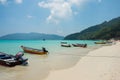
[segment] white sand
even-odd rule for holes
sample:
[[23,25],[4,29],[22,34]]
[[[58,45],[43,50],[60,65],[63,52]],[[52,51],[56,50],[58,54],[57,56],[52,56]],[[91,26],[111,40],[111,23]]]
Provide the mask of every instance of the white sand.
[[67,69],[63,70],[51,71],[47,78],[44,80],[120,80],[120,43],[116,43],[118,44],[110,46],[105,46],[99,49],[95,50],[91,52],[87,55],[81,59],[80,60],[74,67]]

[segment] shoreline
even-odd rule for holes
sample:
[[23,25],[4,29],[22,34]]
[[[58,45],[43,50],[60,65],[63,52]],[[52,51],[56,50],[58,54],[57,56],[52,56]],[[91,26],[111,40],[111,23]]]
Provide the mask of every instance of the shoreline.
[[[103,47],[108,47],[111,45],[90,45],[92,46],[88,46],[88,48],[79,48],[73,47],[71,48],[57,47],[58,50],[54,51],[56,50],[51,51],[53,50],[49,51],[54,53],[47,55],[43,56],[35,55],[32,55],[26,54],[27,57],[29,57],[29,65],[25,67],[26,66],[17,66],[13,68],[9,68],[2,66],[0,66],[0,70],[1,72],[0,74],[2,78],[0,79],[9,80],[17,80],[15,79],[20,80],[35,80],[33,79],[38,80],[46,80],[44,79],[50,80],[56,80],[54,79],[58,80],[61,79],[59,80],[64,80],[68,79],[69,76],[70,76],[70,78],[75,76],[76,74],[79,75],[77,74],[84,75],[78,72],[79,70],[82,71],[78,68],[80,67],[82,67],[80,68],[84,70],[84,66],[86,66],[82,63],[81,65],[81,62],[85,57],[90,58],[104,57],[101,55],[102,56],[96,55],[90,55],[88,54],[99,49]],[[60,77],[64,74],[66,78],[62,78]],[[51,79],[50,76],[53,75],[53,78]],[[75,79],[70,79],[68,80],[73,80]],[[55,75],[52,74],[55,72]],[[88,63],[87,66],[88,67],[89,67]],[[59,73],[60,71],[60,75],[58,75]],[[60,50],[59,52],[57,51]],[[77,78],[79,79],[78,76]],[[83,78],[79,78],[81,79]],[[69,73],[66,73],[67,72]],[[84,77],[83,79],[84,80]]]
[[104,46],[89,52],[86,56],[82,57],[74,67],[67,69],[63,70],[51,71],[49,75],[48,76],[45,80],[118,80],[120,79],[119,75],[120,77],[120,68],[119,70],[120,64],[119,65],[120,59],[120,42],[114,45],[108,46]]
[[[21,41],[19,43],[17,42],[16,41],[11,43],[8,41],[9,42],[0,43],[1,44],[3,45],[1,48],[1,50],[11,53],[18,52],[16,51],[22,50],[17,46],[20,46],[22,44],[29,46],[33,46],[34,47],[39,48],[42,46],[37,44],[38,42],[43,44],[41,45],[43,46],[47,46],[45,47],[49,50],[50,54],[48,55],[35,55],[27,54],[27,53],[25,54],[28,59],[29,57],[29,59],[28,63],[29,62],[28,66],[24,67],[26,66],[16,66],[13,68],[9,68],[2,66],[0,66],[0,70],[1,72],[0,74],[2,78],[0,79],[7,80],[17,80],[15,79],[20,80],[35,80],[33,79],[38,80],[42,80],[46,79],[46,78],[49,74],[52,71],[63,70],[71,68],[75,66],[81,58],[82,57],[87,55],[88,53],[88,52],[92,51],[96,49],[101,46],[97,46],[91,45],[93,43],[93,41],[89,42],[88,40],[88,44],[91,46],[88,46],[88,48],[83,48],[75,47],[67,48],[61,47],[59,43],[61,42],[57,41],[53,42],[55,41],[50,42],[52,41],[43,43],[40,41],[36,42],[36,41],[31,42],[27,42]],[[70,41],[70,43],[74,43],[72,42],[78,43],[75,41]],[[11,49],[11,44],[13,46],[12,48],[14,49]],[[7,47],[5,46],[4,45],[8,45]],[[80,40],[79,42],[81,42]],[[54,43],[56,44],[53,44]]]

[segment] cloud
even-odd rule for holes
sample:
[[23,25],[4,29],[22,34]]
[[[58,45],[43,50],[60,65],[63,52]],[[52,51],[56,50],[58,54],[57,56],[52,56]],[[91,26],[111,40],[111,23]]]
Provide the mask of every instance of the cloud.
[[20,4],[24,1],[22,0],[15,0],[15,2],[18,4]]
[[38,6],[44,8],[46,8],[50,10],[50,13],[48,17],[47,18],[48,23],[49,22],[53,22],[57,24],[58,23],[62,20],[68,19],[69,18],[74,15],[74,12],[72,8],[73,6],[77,8],[78,7],[83,4],[86,0],[46,0],[48,1],[43,1],[38,3]]
[[33,18],[33,16],[29,15],[27,15],[28,20],[29,19]]
[[7,3],[7,0],[0,0],[0,4],[4,4],[3,5]]
[[22,0],[0,0],[0,4],[6,5],[4,4],[9,4],[9,2],[14,2],[18,4],[20,4],[24,1]]

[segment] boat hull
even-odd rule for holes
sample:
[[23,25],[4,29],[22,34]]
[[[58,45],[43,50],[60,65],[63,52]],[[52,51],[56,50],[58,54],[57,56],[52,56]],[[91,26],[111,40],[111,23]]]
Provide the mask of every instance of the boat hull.
[[71,44],[75,47],[81,47],[86,48],[87,46],[87,44]]
[[25,53],[36,54],[43,55],[48,53],[46,50],[46,52],[41,50],[30,48],[21,46],[23,47],[21,47]]
[[0,65],[11,67],[12,67],[16,66],[16,62],[11,62],[11,63],[1,60],[0,61]]
[[96,44],[106,44],[106,42],[93,42]]
[[27,65],[27,60],[29,59],[20,59],[20,57],[18,61],[16,57],[17,56],[9,55],[5,53],[0,52],[0,65],[11,67],[15,67],[14,66],[23,64],[25,62]]
[[66,45],[62,44],[60,45],[63,47],[71,47],[71,45],[68,45],[64,44]]
[[30,50],[24,50],[24,52],[32,54],[38,54],[43,55],[48,53],[46,52],[38,52]]

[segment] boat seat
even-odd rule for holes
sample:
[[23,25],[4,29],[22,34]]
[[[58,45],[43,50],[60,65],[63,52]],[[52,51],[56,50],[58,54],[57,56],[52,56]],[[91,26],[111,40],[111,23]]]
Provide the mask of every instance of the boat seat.
[[4,57],[6,55],[4,54],[0,54],[0,57]]
[[2,56],[4,57],[0,57],[2,59],[10,59],[12,57],[8,56]]

